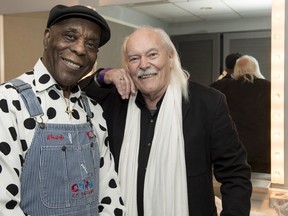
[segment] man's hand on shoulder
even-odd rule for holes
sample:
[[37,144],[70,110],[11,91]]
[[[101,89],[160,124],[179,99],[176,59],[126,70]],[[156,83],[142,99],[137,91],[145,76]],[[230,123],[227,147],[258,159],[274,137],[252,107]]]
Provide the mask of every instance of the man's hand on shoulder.
[[[104,72],[104,79],[103,79],[105,84],[114,84],[122,98],[123,99],[128,99],[130,95],[135,95],[136,91],[136,88],[132,79],[128,72],[121,68],[119,69],[112,69],[112,68]],[[102,75],[103,77],[102,70],[99,75],[100,76]],[[103,72],[105,70],[104,68]]]

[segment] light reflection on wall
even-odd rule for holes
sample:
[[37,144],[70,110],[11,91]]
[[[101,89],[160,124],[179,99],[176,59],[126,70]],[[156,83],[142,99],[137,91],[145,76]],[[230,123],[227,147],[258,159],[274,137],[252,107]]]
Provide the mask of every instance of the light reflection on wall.
[[272,0],[271,33],[271,161],[271,182],[277,184],[284,184],[284,69],[285,37],[285,0]]

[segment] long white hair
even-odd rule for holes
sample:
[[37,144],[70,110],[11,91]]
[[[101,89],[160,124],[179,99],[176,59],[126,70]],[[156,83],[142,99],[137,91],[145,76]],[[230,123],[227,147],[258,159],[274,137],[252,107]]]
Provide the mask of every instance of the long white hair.
[[258,61],[252,56],[248,55],[243,55],[243,56],[238,59],[237,59],[232,76],[235,79],[239,79],[243,77],[245,81],[247,81],[253,83],[253,82],[255,78],[265,79],[265,78],[261,73]]
[[[181,88],[181,92],[184,99],[188,100],[188,85],[189,73],[183,69],[182,68],[179,56],[175,47],[168,34],[162,29],[149,26],[143,26],[138,28],[134,31],[142,30],[140,29],[145,29],[153,31],[159,35],[168,53],[172,53],[173,57],[173,65],[171,69],[171,77],[170,82],[180,87]],[[126,57],[126,53],[127,43],[129,36],[127,36],[124,40],[121,50],[122,64],[125,69],[128,69],[128,62]]]

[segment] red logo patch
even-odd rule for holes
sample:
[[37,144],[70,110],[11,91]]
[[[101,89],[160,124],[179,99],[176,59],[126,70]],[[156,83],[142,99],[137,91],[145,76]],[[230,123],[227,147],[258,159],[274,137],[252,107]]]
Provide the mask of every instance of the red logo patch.
[[47,134],[47,140],[64,140],[64,136],[62,134],[56,135],[49,134],[48,136]]
[[92,139],[94,136],[93,132],[91,131],[89,131],[86,133],[89,139]]

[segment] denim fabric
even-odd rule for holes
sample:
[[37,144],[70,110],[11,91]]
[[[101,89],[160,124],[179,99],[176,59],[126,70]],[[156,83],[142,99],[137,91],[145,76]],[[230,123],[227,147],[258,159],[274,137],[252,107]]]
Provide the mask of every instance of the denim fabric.
[[[27,153],[20,178],[21,184],[21,201],[20,206],[25,213],[32,216],[46,216],[50,215],[57,216],[63,215],[70,216],[98,216],[99,173],[99,166],[100,158],[98,145],[90,123],[82,124],[45,124],[45,127],[40,127],[40,123],[36,127],[32,143]],[[29,93],[26,93],[20,96],[25,95],[27,101],[36,100],[37,104],[36,110],[42,109],[35,95],[32,90],[28,88]],[[86,111],[90,116],[90,110],[86,98],[82,101],[85,105]],[[29,107],[33,110],[33,105]]]

